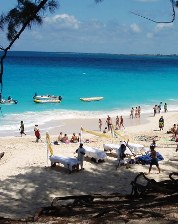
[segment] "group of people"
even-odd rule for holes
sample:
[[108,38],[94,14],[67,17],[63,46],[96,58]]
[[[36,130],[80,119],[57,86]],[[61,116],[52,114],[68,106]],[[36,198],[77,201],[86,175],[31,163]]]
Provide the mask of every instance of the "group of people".
[[177,124],[173,124],[173,126],[168,132],[167,130],[167,134],[172,134],[171,140],[175,141],[176,143],[176,153],[178,150],[178,124],[176,125]]
[[[157,113],[161,113],[162,107],[162,103],[161,101],[159,105],[155,105],[153,108],[154,117]],[[167,103],[165,103],[164,106],[164,111],[165,113],[168,112],[167,105]]]
[[[34,142],[38,143],[40,139],[42,142],[41,137],[41,136],[39,128],[37,124],[36,124],[34,128],[34,132],[36,139],[36,141]],[[22,120],[20,123],[20,128],[19,129],[21,137],[23,136],[21,135],[26,135],[25,130],[24,122]]]
[[[152,169],[152,167],[154,164],[157,168],[159,173],[160,173],[160,169],[157,156],[157,153],[155,149],[156,147],[156,142],[154,139],[150,146],[150,155],[151,159],[149,168],[148,173],[149,175]],[[117,153],[117,162],[116,169],[120,166],[122,161],[123,161],[126,156],[125,152],[128,145],[126,142],[122,142],[120,146],[120,148],[118,148]]]
[[71,138],[70,140],[67,134],[62,135],[64,134],[61,132],[60,133],[57,140],[58,142],[59,144],[59,142],[66,143],[71,143],[69,142],[74,143],[76,143],[80,141],[80,133],[78,137],[74,132]]
[[[115,124],[115,128],[113,122],[112,123],[112,118],[108,115],[106,119],[105,124],[106,125],[103,131],[103,133],[106,133],[110,131],[112,134],[113,126],[116,130],[121,129],[121,127],[125,128],[124,125],[124,120],[122,116],[118,117],[120,116],[116,116]],[[102,127],[103,123],[101,119],[99,117],[99,122],[98,120],[99,126],[99,130],[102,131]]]
[[133,118],[131,119],[136,118],[140,118],[141,112],[141,107],[139,106],[134,109],[132,106],[130,113],[130,118]]

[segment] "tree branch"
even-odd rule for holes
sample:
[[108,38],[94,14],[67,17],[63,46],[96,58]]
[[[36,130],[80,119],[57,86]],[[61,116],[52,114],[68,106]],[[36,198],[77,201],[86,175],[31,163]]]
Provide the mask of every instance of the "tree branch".
[[9,47],[7,47],[3,49],[4,48],[0,49],[4,51],[4,52],[1,57],[0,60],[0,77],[1,93],[2,91],[2,86],[3,88],[2,79],[4,68],[4,60],[6,57],[8,50],[10,50],[12,46],[15,42],[20,36],[29,24],[33,19],[36,14],[43,8],[48,1],[49,0],[42,0],[34,11],[32,14],[31,12],[31,14],[27,20],[23,25],[19,31],[14,37],[8,46]]
[[129,12],[135,15],[143,18],[147,20],[151,21],[155,23],[173,23],[175,19],[175,13],[174,4],[174,0],[170,0],[172,6],[172,10],[173,14],[172,15],[172,19],[169,21],[157,21],[150,18],[137,13],[131,11]]

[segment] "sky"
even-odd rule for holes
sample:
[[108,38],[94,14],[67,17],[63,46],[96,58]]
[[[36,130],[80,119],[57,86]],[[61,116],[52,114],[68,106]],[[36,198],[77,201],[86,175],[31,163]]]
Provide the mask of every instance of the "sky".
[[[161,23],[157,24],[143,18],[136,16],[130,12],[134,12],[158,21],[168,21],[172,19],[172,10],[170,0],[104,0],[100,3],[96,4],[94,0],[58,0],[60,7],[52,14],[46,13],[44,16],[44,21],[42,26],[33,26],[31,30],[26,30],[15,43],[12,50],[23,51],[36,51],[59,52],[71,52],[94,53],[128,54],[178,54],[178,23],[175,18],[174,23],[167,24],[165,23]],[[1,0],[0,5],[1,12],[6,12],[16,5],[16,0]],[[7,45],[4,32],[0,31],[0,45],[4,47]]]

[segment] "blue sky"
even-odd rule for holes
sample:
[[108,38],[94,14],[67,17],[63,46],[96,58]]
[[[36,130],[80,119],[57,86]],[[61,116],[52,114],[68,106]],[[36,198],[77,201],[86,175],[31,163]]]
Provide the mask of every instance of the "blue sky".
[[[16,50],[68,52],[104,53],[125,54],[178,54],[178,24],[176,19],[174,23],[168,24],[156,24],[132,14],[130,10],[159,21],[166,21],[172,19],[172,11],[170,3],[170,0],[105,0],[101,3],[97,4],[92,0],[59,0],[60,6],[55,12],[54,14],[48,14],[44,15],[44,22],[42,27],[33,26],[31,30],[26,30],[12,48],[12,50]],[[0,7],[2,13],[14,6],[16,1],[14,0],[1,0]],[[0,45],[5,46],[5,40],[1,31],[0,34]]]

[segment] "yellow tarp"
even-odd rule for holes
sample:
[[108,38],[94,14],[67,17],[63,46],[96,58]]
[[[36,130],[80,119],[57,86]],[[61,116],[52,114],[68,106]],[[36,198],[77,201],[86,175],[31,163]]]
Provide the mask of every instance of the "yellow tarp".
[[94,135],[104,138],[112,138],[112,136],[110,136],[104,133],[101,133],[94,131],[87,130],[81,127],[81,131]]
[[52,147],[50,138],[49,133],[46,133],[46,137],[47,147],[49,151],[51,156],[53,155],[53,148]]

